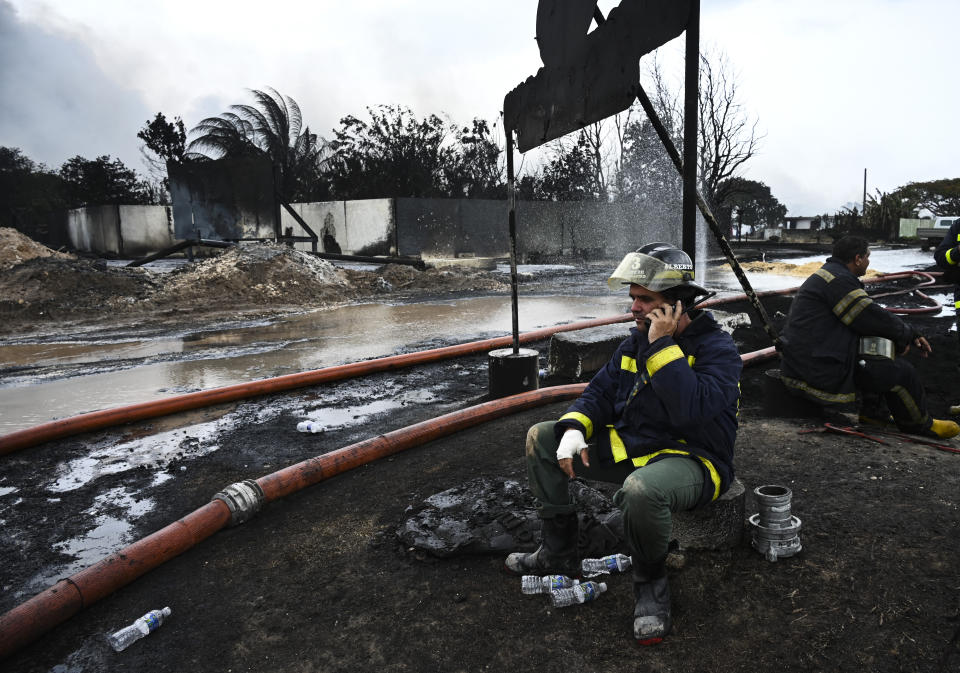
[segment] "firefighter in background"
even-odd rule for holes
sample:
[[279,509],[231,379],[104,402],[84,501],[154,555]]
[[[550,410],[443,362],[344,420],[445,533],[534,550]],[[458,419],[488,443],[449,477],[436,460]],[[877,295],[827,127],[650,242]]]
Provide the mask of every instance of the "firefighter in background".
[[733,456],[738,420],[739,388],[742,360],[732,339],[706,311],[694,309],[699,297],[712,295],[694,282],[694,270],[688,254],[670,244],[650,243],[627,255],[607,281],[612,290],[628,286],[636,325],[608,363],[594,376],[583,393],[559,420],[540,423],[529,430],[526,441],[526,463],[529,486],[537,498],[542,537],[540,548],[531,553],[513,553],[505,560],[505,569],[512,574],[560,574],[580,576],[576,503],[570,499],[568,480],[578,477],[622,484],[612,500],[623,512],[624,532],[631,552],[635,599],[633,630],[639,644],[658,644],[671,629],[670,596],[665,564],[672,532],[672,513],[709,503],[724,493],[734,478]]
[[[915,346],[924,358],[932,351],[927,340],[899,317],[881,307],[868,297],[859,279],[868,269],[870,253],[867,240],[857,236],[845,236],[834,244],[832,256],[804,282],[793,301],[781,338],[781,373],[784,384],[792,391],[821,404],[853,403],[858,390],[873,409],[865,404],[860,413],[862,422],[885,423],[890,413],[899,430],[945,439],[960,434],[960,427],[952,421],[932,419],[927,411],[924,388],[915,369],[907,360],[897,357]],[[890,412],[878,405],[881,399]]]
[[[934,253],[934,257],[937,264],[944,272],[946,280],[954,283],[954,304],[956,312],[956,319],[958,338],[960,340],[960,217],[953,222],[948,232],[942,239]],[[960,403],[956,406],[952,407],[951,411],[957,414]],[[959,361],[957,367],[960,368]]]

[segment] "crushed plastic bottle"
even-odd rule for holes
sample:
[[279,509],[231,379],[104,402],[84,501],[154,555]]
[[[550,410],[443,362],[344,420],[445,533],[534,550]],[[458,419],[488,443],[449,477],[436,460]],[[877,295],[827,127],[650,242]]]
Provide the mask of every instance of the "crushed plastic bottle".
[[119,652],[125,649],[130,645],[158,628],[171,613],[170,607],[165,607],[161,610],[153,610],[139,618],[130,625],[114,633],[107,636],[107,641],[114,650]]
[[534,575],[524,575],[521,579],[521,590],[523,594],[547,594],[553,591],[571,587],[579,583],[579,580],[573,579],[564,575],[548,575],[543,577]]
[[594,576],[600,574],[619,572],[624,572],[630,569],[631,565],[631,558],[624,554],[613,554],[598,559],[586,558],[581,561],[581,568],[583,573],[589,576]]
[[607,583],[588,581],[566,588],[553,591],[550,594],[553,606],[558,608],[588,602],[594,600],[603,592],[607,591]]
[[319,422],[307,420],[308,421],[302,421],[297,424],[296,428],[299,432],[306,433],[318,433],[323,432],[323,427]]

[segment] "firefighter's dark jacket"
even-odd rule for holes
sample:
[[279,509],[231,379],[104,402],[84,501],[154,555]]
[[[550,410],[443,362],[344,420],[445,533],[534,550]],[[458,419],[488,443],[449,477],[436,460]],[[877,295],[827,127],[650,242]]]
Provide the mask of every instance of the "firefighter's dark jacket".
[[957,307],[960,308],[960,218],[953,223],[948,232],[943,238],[933,254],[938,266],[944,270],[946,279],[955,284],[955,299]]
[[820,403],[846,403],[855,401],[854,367],[858,356],[859,338],[863,336],[878,336],[893,340],[898,352],[902,352],[915,336],[914,330],[895,315],[887,311],[868,297],[860,280],[838,258],[830,257],[823,266],[805,280],[793,301],[787,322],[781,335],[781,377],[786,386]]
[[581,430],[588,441],[595,439],[602,465],[632,458],[635,465],[640,466],[677,454],[691,455],[699,459],[705,473],[704,488],[699,504],[709,502],[724,492],[734,478],[733,453],[738,422],[739,388],[742,360],[732,339],[706,311],[697,311],[697,315],[677,338],[664,336],[649,344],[646,334],[634,327],[604,368],[595,375],[583,393],[569,408],[555,426],[558,436],[570,427]]

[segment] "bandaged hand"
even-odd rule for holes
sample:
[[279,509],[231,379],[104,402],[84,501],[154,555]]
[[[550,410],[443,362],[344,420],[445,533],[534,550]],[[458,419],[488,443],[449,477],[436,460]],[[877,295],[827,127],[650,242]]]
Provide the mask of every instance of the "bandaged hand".
[[586,453],[587,445],[583,433],[579,430],[572,428],[568,428],[565,432],[560,441],[556,454],[559,466],[571,479],[575,476],[572,464],[572,460],[574,455],[580,454],[582,460],[585,465],[589,466],[589,461],[587,451]]

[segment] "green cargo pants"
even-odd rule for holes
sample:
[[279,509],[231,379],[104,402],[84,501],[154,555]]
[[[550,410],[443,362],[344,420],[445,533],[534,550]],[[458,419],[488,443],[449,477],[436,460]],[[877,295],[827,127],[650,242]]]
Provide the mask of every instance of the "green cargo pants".
[[[702,492],[704,477],[702,466],[697,459],[684,456],[666,458],[637,469],[629,459],[611,466],[600,466],[594,445],[588,448],[590,467],[585,466],[578,455],[572,461],[577,477],[622,484],[612,500],[623,512],[624,532],[635,563],[654,564],[660,562],[667,554],[672,531],[672,513],[689,509],[696,505]],[[526,462],[529,487],[539,502],[538,509],[542,519],[576,511],[576,503],[572,502],[568,487],[569,479],[557,464],[556,451],[559,443],[554,432],[555,421],[538,423],[529,429],[526,441]]]

